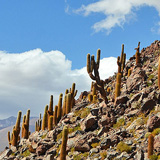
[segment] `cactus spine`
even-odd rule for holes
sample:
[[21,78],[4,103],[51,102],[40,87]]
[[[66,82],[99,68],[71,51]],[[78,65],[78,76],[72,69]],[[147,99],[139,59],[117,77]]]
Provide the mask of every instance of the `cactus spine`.
[[148,157],[149,159],[152,154],[153,156],[153,150],[154,146],[153,148],[154,142],[154,137],[151,133],[148,138]]
[[140,55],[139,51],[140,47],[140,43],[139,41],[138,46],[139,47],[135,48],[136,52],[135,54],[136,60],[136,65],[140,64],[141,63],[140,59]]
[[[107,104],[108,100],[106,96],[106,93],[104,87],[104,81],[100,79],[99,73],[98,69],[99,71],[100,58],[100,54],[101,50],[99,48],[97,51],[97,62],[95,62],[94,55],[91,56],[91,60],[90,58],[90,54],[87,54],[87,71],[89,75],[92,80],[96,81],[97,89],[99,90],[102,97],[105,101]],[[94,70],[94,74],[92,73]]]
[[62,136],[62,142],[60,156],[60,160],[66,160],[66,150],[68,135],[68,130],[67,126],[64,126]]

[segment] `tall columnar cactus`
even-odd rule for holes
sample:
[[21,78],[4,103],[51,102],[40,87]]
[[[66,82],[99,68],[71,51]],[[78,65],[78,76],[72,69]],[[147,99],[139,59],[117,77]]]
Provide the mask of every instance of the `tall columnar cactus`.
[[77,94],[77,90],[75,90],[75,83],[73,83],[72,86],[72,88],[70,92],[71,94],[71,109],[74,105],[75,101],[75,97]]
[[23,139],[24,135],[24,124],[26,119],[26,115],[23,116],[22,127],[22,131],[21,136]]
[[140,43],[139,41],[138,46],[139,47],[135,48],[136,52],[135,54],[136,60],[136,65],[140,64],[141,63],[140,56],[140,51],[139,53],[140,47]]
[[53,116],[50,116],[49,118],[48,129],[49,131],[53,130]]
[[92,89],[92,96],[96,95],[96,84],[94,82]]
[[128,78],[131,74],[132,70],[130,69],[128,69],[128,76],[127,74]]
[[62,116],[66,115],[66,104],[67,98],[67,94],[65,94],[64,98],[63,103]]
[[18,135],[19,135],[20,131],[20,125],[22,112],[20,111],[19,110],[18,114],[15,127],[16,130]]
[[56,127],[57,123],[57,114],[58,108],[57,104],[54,108],[54,120],[53,121],[55,122],[53,122]]
[[88,94],[88,101],[91,103],[93,99],[93,95],[92,94]]
[[68,114],[71,110],[71,93],[69,93],[68,92],[67,96],[66,100],[67,98],[66,103],[66,114]]
[[62,102],[63,94],[61,93],[59,97],[58,107],[57,118],[57,124],[60,120],[62,115]]
[[90,54],[87,54],[87,71],[89,75],[92,80],[96,81],[97,89],[99,90],[102,97],[105,101],[107,104],[108,100],[106,96],[106,93],[104,87],[104,81],[100,79],[99,73],[98,69],[99,71],[100,57],[100,49],[98,49],[97,52],[97,60],[95,63],[94,55],[91,56],[91,58],[90,58]]
[[115,94],[115,100],[119,95],[120,97],[120,93],[121,81],[121,73],[117,73],[116,81]]
[[42,124],[42,130],[43,130],[47,129],[48,123],[48,121],[47,112],[44,112]]
[[97,103],[97,95],[93,95],[93,101],[91,102],[96,103]]
[[40,131],[42,127],[42,124],[41,113],[39,118],[35,123],[35,131]]
[[66,160],[66,150],[67,144],[68,134],[68,130],[67,126],[64,126],[62,136],[62,142],[60,154],[60,160]]
[[30,114],[30,110],[27,110],[27,113],[24,125],[23,127],[24,129],[23,133],[24,131],[23,135],[23,138],[26,139],[28,139],[29,135],[29,126]]
[[53,115],[53,95],[51,95],[50,100],[50,102],[48,112],[49,116]]
[[154,137],[151,133],[148,138],[148,157],[149,159],[152,154],[153,156],[153,152],[154,146],[153,147],[154,144]]
[[123,70],[125,66],[126,56],[126,54],[124,52],[124,44],[122,44],[122,49],[120,58],[118,55],[117,59],[118,71],[118,73],[123,73]]
[[121,70],[123,73],[124,67],[125,69],[126,57],[126,53],[124,53],[123,56],[122,62],[122,66]]

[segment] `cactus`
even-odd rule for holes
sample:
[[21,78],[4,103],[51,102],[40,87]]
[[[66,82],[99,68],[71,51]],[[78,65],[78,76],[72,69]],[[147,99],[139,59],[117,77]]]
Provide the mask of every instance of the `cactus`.
[[22,112],[20,111],[19,110],[18,114],[15,126],[14,126],[12,131],[12,135],[10,138],[10,132],[8,132],[8,137],[9,145],[17,146],[19,141],[20,141],[20,137],[19,139],[20,135],[19,137],[20,131],[20,126],[21,116]]
[[[100,79],[99,73],[98,69],[99,71],[100,57],[100,49],[98,49],[97,52],[97,62],[95,62],[94,55],[91,56],[91,60],[90,58],[90,54],[87,54],[87,71],[89,75],[92,80],[96,81],[96,85],[98,90],[99,90],[102,97],[105,101],[107,104],[108,100],[106,96],[106,93],[104,87],[104,81]],[[94,71],[94,76],[92,72]]]
[[57,104],[54,108],[54,121],[53,122],[56,127],[57,124],[57,114],[58,108]]
[[72,89],[70,89],[71,97],[71,107],[72,109],[75,103],[75,99],[74,99],[77,94],[77,89],[75,92],[75,83],[72,84]]
[[50,116],[49,118],[48,129],[49,131],[53,130],[53,116]]
[[30,110],[27,110],[27,115],[26,116],[25,123],[23,125],[24,132],[23,130],[24,134],[23,132],[23,137],[24,139],[28,139],[29,135],[29,126],[30,114]]
[[62,142],[60,156],[60,160],[66,160],[66,150],[67,144],[68,134],[68,130],[67,126],[64,126],[62,136]]
[[68,93],[66,99],[66,114],[68,114],[71,110],[71,93]]
[[20,111],[19,110],[18,114],[15,127],[16,130],[18,135],[19,135],[20,131],[20,125],[22,112]]
[[136,60],[136,65],[140,64],[141,63],[140,59],[140,55],[139,51],[140,47],[140,43],[139,41],[138,46],[139,47],[135,48],[136,52],[135,54]]
[[24,124],[26,119],[26,115],[23,116],[22,127],[22,131],[21,136],[23,139],[24,133]]
[[17,146],[18,142],[18,133],[16,129],[13,129],[12,135],[13,133],[12,139],[12,143],[10,143],[14,146]]
[[88,94],[88,99],[90,103],[92,102],[93,98],[92,94]]
[[53,115],[53,95],[51,95],[50,100],[50,102],[48,112],[49,116]]
[[59,97],[58,107],[57,118],[57,124],[60,120],[62,115],[62,102],[63,94],[61,93]]
[[132,70],[130,69],[128,69],[128,76],[127,74],[128,78],[131,74]]
[[125,67],[126,57],[126,53],[123,54],[122,65],[121,71],[122,73]]
[[97,95],[94,95],[93,97],[93,101],[91,102],[96,103],[97,103]]
[[124,67],[125,67],[126,55],[124,52],[124,44],[122,44],[122,49],[120,58],[118,55],[117,59],[118,71],[118,73],[123,73]]
[[153,151],[154,145],[153,147],[154,143],[154,137],[151,133],[148,138],[148,157],[149,159],[152,154],[153,156]]
[[119,95],[120,97],[120,93],[121,81],[121,73],[117,73],[116,81],[115,94],[115,100]]
[[45,130],[46,129],[48,125],[48,121],[47,112],[44,112],[42,124],[42,130]]
[[107,93],[110,93],[111,89],[109,86],[107,89]]
[[64,98],[63,103],[62,116],[66,115],[66,104],[67,98],[67,94],[65,94]]

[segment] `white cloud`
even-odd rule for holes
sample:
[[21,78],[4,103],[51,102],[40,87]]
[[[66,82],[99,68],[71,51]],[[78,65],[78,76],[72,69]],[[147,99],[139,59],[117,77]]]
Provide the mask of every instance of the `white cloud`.
[[[59,94],[64,93],[66,89],[71,87],[73,82],[77,83],[76,84],[76,89],[78,89],[79,95],[82,91],[90,89],[91,80],[88,75],[85,67],[81,69],[77,70],[71,70],[71,61],[66,59],[65,55],[62,52],[58,51],[43,52],[40,48],[26,52],[22,53],[7,53],[3,51],[0,51],[0,89],[0,102],[1,108],[0,117],[2,118],[13,115],[17,116],[17,111],[22,110],[23,114],[25,114],[27,109],[30,108],[32,116],[37,116],[41,113],[43,113],[45,105],[49,103],[50,95],[53,94],[54,98],[54,105],[56,105],[58,101]],[[104,79],[113,74],[116,70],[116,58],[111,57],[102,59],[100,65],[100,74],[103,80]]]
[[160,17],[160,1],[158,0],[116,0],[98,0],[97,2],[91,3],[85,6],[86,5],[82,5],[79,9],[73,12],[79,13],[83,13],[84,16],[87,16],[91,14],[92,13],[101,13],[105,15],[106,17],[106,18],[98,22],[97,22],[92,26],[96,32],[102,31],[106,30],[108,35],[109,34],[113,28],[117,26],[122,27],[124,24],[125,23],[133,18],[135,14],[135,9],[139,9],[140,7],[147,6],[154,7],[158,12]]

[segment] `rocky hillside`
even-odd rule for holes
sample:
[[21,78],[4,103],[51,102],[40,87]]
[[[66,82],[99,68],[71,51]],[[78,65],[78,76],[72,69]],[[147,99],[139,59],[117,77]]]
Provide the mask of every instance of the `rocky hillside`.
[[[91,102],[88,99],[88,95],[91,91],[84,91],[76,102],[70,113],[63,116],[57,125],[50,131],[46,130],[33,132],[28,139],[22,139],[17,147],[6,148],[0,156],[0,159],[15,159],[17,160],[22,159],[27,160],[36,159],[55,160],[60,158],[60,150],[62,142],[62,131],[64,126],[68,126],[67,154],[66,159],[83,160],[113,160],[111,159],[120,160],[139,160],[148,159],[148,151],[150,151],[152,147],[152,141],[153,143],[153,154],[149,159],[160,159],[160,91],[158,87],[158,58],[160,54],[160,41],[156,41],[148,47],[141,50],[140,57],[140,63],[136,64],[136,59],[135,55],[129,59],[124,68],[123,72],[123,76],[121,79],[120,88],[120,96],[115,98],[116,75],[114,75],[105,80],[105,89],[108,101],[106,104],[99,93],[97,95],[98,99]],[[149,137],[153,137],[148,150],[148,141]],[[127,75],[130,68],[131,74]]]

